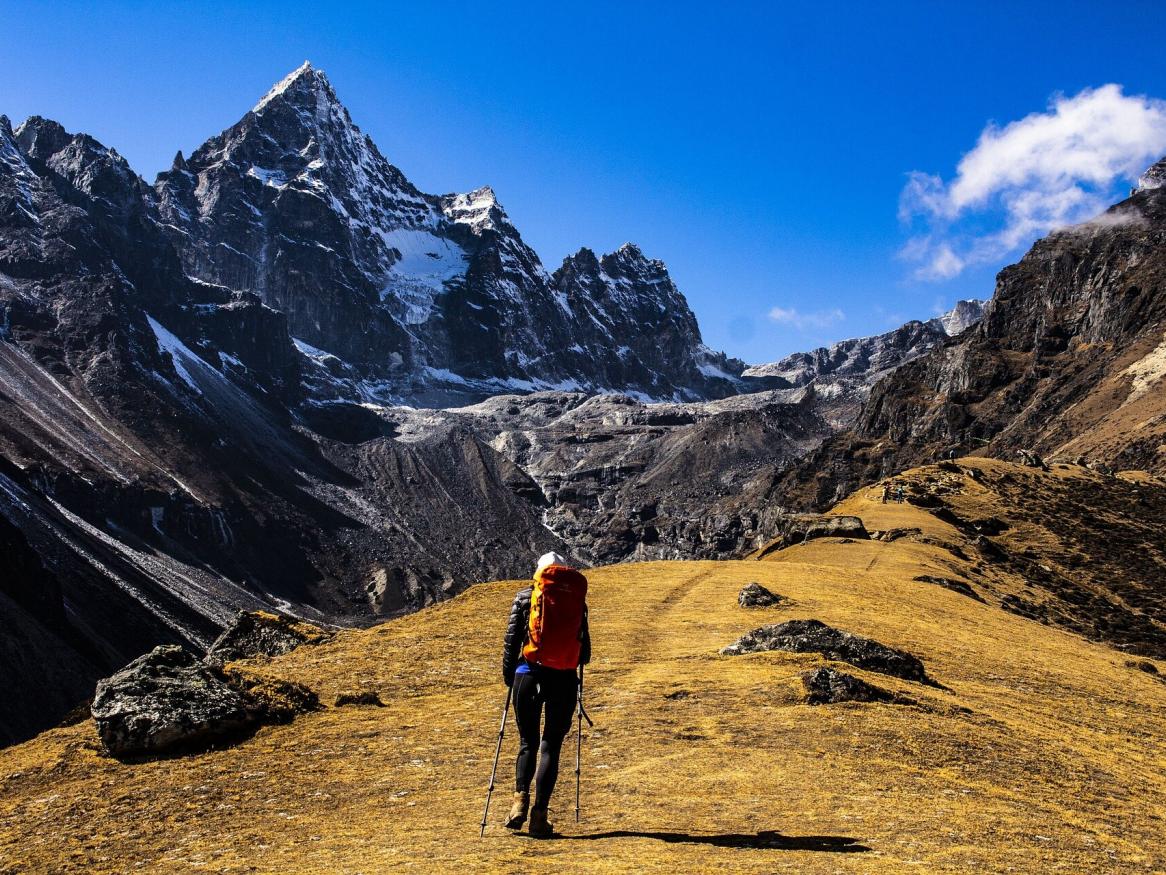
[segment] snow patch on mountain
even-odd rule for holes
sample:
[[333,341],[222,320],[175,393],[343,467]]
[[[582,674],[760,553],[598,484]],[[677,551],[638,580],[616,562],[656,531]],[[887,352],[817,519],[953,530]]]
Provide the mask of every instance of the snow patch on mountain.
[[937,317],[945,332],[950,337],[954,337],[971,327],[982,319],[986,302],[978,300],[959,300],[953,309]]
[[297,350],[303,355],[317,363],[324,363],[330,361],[340,362],[339,358],[333,354],[309,344],[302,340],[292,337],[292,341]]
[[1135,191],[1144,191],[1157,189],[1166,185],[1166,158],[1163,158],[1148,168],[1139,179]]
[[413,229],[398,229],[381,233],[381,237],[389,251],[398,255],[390,269],[386,284],[381,293],[382,300],[393,297],[402,305],[405,324],[412,325],[424,323],[430,316],[436,296],[444,291],[446,283],[464,276],[469,259],[465,250],[448,239],[427,230]]
[[253,165],[247,169],[246,175],[257,179],[265,185],[269,185],[277,189],[283,189],[289,183],[283,171],[271,170]]
[[[180,378],[198,395],[204,395],[205,379],[210,379],[220,383],[228,383],[227,378],[217,369],[194,352],[180,339],[150,315],[146,314],[147,321],[157,340],[159,351],[170,356],[175,370]],[[220,362],[229,362],[240,368],[246,367],[238,358],[227,353],[219,352]],[[199,376],[204,382],[201,386]]]

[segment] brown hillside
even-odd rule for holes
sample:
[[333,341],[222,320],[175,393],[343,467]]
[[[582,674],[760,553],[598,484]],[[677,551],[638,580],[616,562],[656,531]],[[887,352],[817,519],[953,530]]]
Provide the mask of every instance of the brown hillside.
[[[910,504],[882,506],[868,491],[837,509],[865,516],[870,530],[903,529],[890,541],[817,540],[773,554],[770,561],[654,563],[591,570],[595,662],[588,673],[588,702],[597,727],[585,733],[582,824],[571,819],[573,783],[568,756],[551,814],[564,838],[542,843],[510,835],[499,825],[508,789],[503,778],[485,839],[478,839],[478,823],[503,693],[497,666],[503,622],[516,582],[484,584],[431,609],[253,665],[251,669],[309,684],[326,704],[345,691],[375,690],[386,707],[329,707],[220,751],[129,766],[100,754],[91,722],[54,730],[0,753],[0,872],[376,872],[413,868],[421,871],[754,872],[1165,872],[1166,696],[1165,663],[1125,653],[998,607],[1004,595],[1025,594],[1035,604],[1053,590],[1027,582],[1013,563],[991,565],[968,554],[966,532]],[[917,655],[943,690],[837,664],[862,679],[910,698],[915,704],[806,705],[798,674],[825,661],[813,654],[718,655],[719,649],[754,627],[809,617]],[[970,518],[973,504],[1012,524],[992,542],[1022,556],[1030,537],[1038,560],[1058,555],[1067,536],[1050,523],[1060,497],[1089,489],[1088,475],[1073,471],[1037,472],[980,460],[971,464],[999,483],[980,495],[969,481],[942,498]],[[1101,558],[1117,536],[1144,544],[1151,522],[1113,512],[1108,541],[1083,540],[1084,566]],[[738,608],[737,591],[753,580],[792,600],[786,607]],[[1039,500],[1014,505],[1006,476],[1042,484]],[[918,578],[963,579],[983,601]],[[499,772],[509,778],[515,744],[510,726]],[[925,468],[909,475],[920,486],[943,472]],[[1104,596],[1131,600],[1137,578],[1125,589]]]
[[[934,544],[946,548],[929,576],[969,586],[979,596],[1012,612],[1065,628],[1132,653],[1166,658],[1166,480],[1135,471],[1107,476],[1080,465],[1052,464],[1048,471],[988,459],[966,458],[908,471],[852,495],[834,508],[836,513],[858,515],[882,537]],[[882,483],[904,486],[906,504],[881,503]]]

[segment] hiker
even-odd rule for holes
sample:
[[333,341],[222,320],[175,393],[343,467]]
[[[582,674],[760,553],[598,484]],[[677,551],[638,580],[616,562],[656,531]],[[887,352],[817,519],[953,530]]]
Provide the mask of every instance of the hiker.
[[896,501],[901,504],[904,500],[905,489],[901,483],[897,488],[896,495]]
[[891,488],[889,483],[885,483],[883,487],[882,492],[882,504],[886,504],[890,496]]
[[[529,814],[528,833],[536,837],[550,837],[554,830],[548,819],[548,805],[557,779],[560,751],[576,707],[579,681],[575,670],[590,661],[591,646],[587,618],[587,579],[562,556],[552,551],[539,558],[531,587],[521,590],[514,599],[506,630],[502,666],[505,683],[511,688],[520,741],[517,759],[514,801],[505,821],[507,828],[519,830]],[[534,803],[529,804],[532,779],[534,784]],[[540,734],[540,720],[545,710],[545,723]],[[535,760],[538,751],[537,773]]]

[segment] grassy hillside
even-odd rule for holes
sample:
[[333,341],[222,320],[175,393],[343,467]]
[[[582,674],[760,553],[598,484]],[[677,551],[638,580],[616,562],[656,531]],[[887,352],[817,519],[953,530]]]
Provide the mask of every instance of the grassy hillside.
[[[91,722],[52,731],[0,754],[0,872],[380,872],[392,870],[487,872],[871,872],[930,871],[1105,872],[1166,871],[1166,682],[1137,665],[1165,666],[999,607],[1004,595],[1028,593],[1034,605],[1051,590],[1028,587],[1015,562],[987,563],[960,528],[917,506],[881,504],[869,489],[837,508],[864,517],[870,530],[900,530],[887,541],[816,540],[752,561],[622,565],[589,571],[595,662],[588,672],[588,702],[597,727],[585,732],[583,821],[573,823],[573,775],[567,754],[551,815],[564,838],[546,843],[511,835],[498,824],[508,802],[516,732],[508,727],[491,825],[479,840],[478,825],[504,691],[498,668],[505,613],[519,581],[484,584],[430,610],[254,665],[254,670],[307,683],[329,704],[339,693],[374,689],[386,706],[332,707],[262,731],[231,749],[129,766],[101,755]],[[914,653],[944,690],[839,666],[863,679],[911,698],[916,704],[805,705],[799,673],[824,663],[817,655],[777,653],[727,657],[717,651],[759,624],[809,617]],[[963,511],[1032,516],[1032,532],[1015,524],[997,538],[1003,549],[1024,556],[1020,537],[1034,537],[1032,562],[1060,552],[1060,537],[1039,525],[1040,502],[1023,505],[963,474],[926,469],[909,474],[921,496],[948,474],[963,484],[944,499]],[[1069,494],[1086,489],[1094,474],[1064,469],[1046,473],[966,459],[986,477],[1034,478],[1026,491],[1054,503],[1066,478],[1083,478]],[[792,600],[786,607],[738,608],[736,592],[753,580]],[[984,602],[916,577],[966,581]],[[1146,534],[1141,519],[1122,538]]]

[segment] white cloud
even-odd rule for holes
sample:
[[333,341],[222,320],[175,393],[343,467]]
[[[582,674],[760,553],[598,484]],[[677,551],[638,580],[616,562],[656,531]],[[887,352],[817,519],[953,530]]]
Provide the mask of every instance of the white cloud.
[[800,330],[804,330],[808,328],[824,328],[845,320],[845,313],[839,308],[802,313],[795,308],[784,308],[776,305],[768,312],[768,317],[773,321],[780,324],[791,325]]
[[1124,94],[1120,85],[1110,84],[1069,97],[1056,95],[1045,113],[1035,113],[1001,127],[990,123],[982,132],[975,147],[960,160],[954,178],[946,182],[939,176],[913,171],[900,197],[899,217],[917,232],[900,251],[901,258],[915,265],[915,278],[931,280],[951,279],[969,266],[996,261],[1054,229],[1083,221],[1103,211],[1119,193],[1118,183],[1125,187],[1166,151],[1166,101]]

